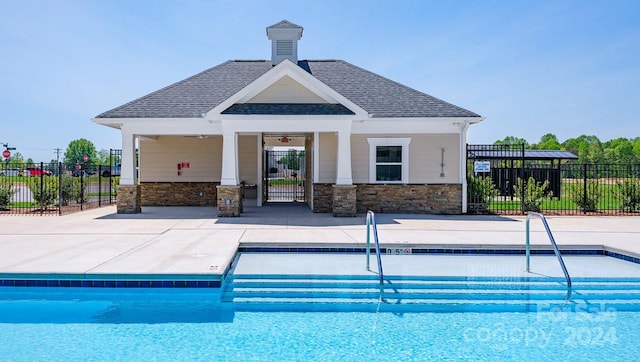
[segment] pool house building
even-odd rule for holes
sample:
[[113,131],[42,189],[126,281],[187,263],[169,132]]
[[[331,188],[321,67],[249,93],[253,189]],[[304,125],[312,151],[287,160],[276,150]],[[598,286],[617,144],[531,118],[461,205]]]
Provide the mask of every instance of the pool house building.
[[332,213],[336,216],[351,216],[370,210],[378,212],[459,214],[466,212],[466,136],[468,127],[483,120],[480,115],[398,83],[342,60],[305,60],[298,57],[298,44],[304,28],[284,20],[265,29],[272,44],[271,58],[267,60],[231,60],[99,115],[92,121],[120,130],[122,139],[121,175],[117,199],[117,213],[140,213],[142,206],[217,206],[218,216],[240,216],[245,205],[261,206],[271,202],[287,202],[305,203],[313,212]]

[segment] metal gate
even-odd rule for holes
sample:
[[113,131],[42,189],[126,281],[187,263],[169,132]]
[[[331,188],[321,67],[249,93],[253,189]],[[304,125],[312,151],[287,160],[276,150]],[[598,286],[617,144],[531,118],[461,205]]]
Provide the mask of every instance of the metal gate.
[[305,201],[305,181],[304,177],[305,173],[305,151],[297,149],[290,149],[285,151],[277,150],[265,150],[264,157],[265,172],[264,173],[264,200],[267,202],[301,202]]

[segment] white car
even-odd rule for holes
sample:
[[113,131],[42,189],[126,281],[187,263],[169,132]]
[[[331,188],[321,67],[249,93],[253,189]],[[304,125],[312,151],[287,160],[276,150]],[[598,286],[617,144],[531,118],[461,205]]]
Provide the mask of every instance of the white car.
[[0,176],[11,176],[15,177],[22,176],[30,176],[30,171],[26,170],[16,169],[8,169],[4,170],[0,170]]

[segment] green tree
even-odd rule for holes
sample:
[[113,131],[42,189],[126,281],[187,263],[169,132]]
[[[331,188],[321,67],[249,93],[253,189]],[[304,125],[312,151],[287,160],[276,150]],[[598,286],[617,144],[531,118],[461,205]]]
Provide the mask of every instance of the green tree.
[[[70,142],[65,152],[64,157],[64,163],[73,167],[73,165],[78,164],[85,166],[91,165],[95,165],[97,161],[97,154],[96,149],[92,142],[82,138]],[[84,163],[84,158],[85,154],[89,159]]]
[[300,170],[301,160],[304,156],[304,151],[300,151],[300,152],[295,149],[289,149],[286,156],[282,157],[279,161],[279,163],[285,165],[287,169],[294,170]]
[[578,163],[596,163],[601,162],[603,155],[602,145],[598,137],[594,136],[581,135],[577,138],[572,138],[565,141],[562,145],[566,150],[578,156]]
[[606,163],[617,164],[621,164],[634,163],[635,159],[634,150],[634,146],[633,142],[629,139],[625,138],[618,138],[605,142],[603,145],[603,155],[604,153],[603,161]]
[[20,152],[16,152],[12,153],[11,157],[7,159],[5,159],[5,162],[7,166],[7,168],[11,169],[12,168],[23,168],[24,166],[24,159]]
[[635,160],[635,162],[640,163],[640,137],[637,137],[632,140],[633,146],[633,152]]
[[535,149],[546,150],[559,150],[563,149],[562,145],[559,142],[557,138],[554,134],[548,133],[541,137],[540,141],[536,144],[531,145],[531,148]]
[[501,140],[495,141],[494,144],[499,145],[508,145],[525,144],[525,148],[528,148],[529,144],[524,138],[520,138],[513,136],[508,136]]
[[97,164],[102,165],[109,165],[109,162],[110,154],[109,150],[103,149],[102,149],[98,151],[96,156],[97,162]]

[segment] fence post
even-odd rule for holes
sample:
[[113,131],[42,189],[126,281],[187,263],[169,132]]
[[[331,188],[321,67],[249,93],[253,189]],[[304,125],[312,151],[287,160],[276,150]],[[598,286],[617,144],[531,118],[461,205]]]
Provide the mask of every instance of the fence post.
[[586,203],[587,197],[587,165],[585,162],[583,165],[583,214],[587,214],[587,201]]
[[84,198],[84,182],[83,184],[84,171],[86,170],[82,169],[81,168],[79,178],[80,176],[80,208],[81,212],[83,210]]
[[521,172],[522,188],[520,197],[521,197],[521,212],[524,216],[525,212],[525,191],[526,187],[525,172],[525,145],[523,142],[521,145]]
[[99,165],[98,168],[98,206],[101,207],[102,193],[101,183],[102,179],[102,165]]
[[62,216],[62,200],[63,202],[62,195],[62,183],[63,171],[62,162],[58,162],[58,171],[57,173],[59,190],[58,195],[58,214]]
[[41,162],[40,165],[40,195],[41,199],[40,206],[40,210],[41,216],[44,212],[44,207],[46,207],[46,204],[43,208],[44,201],[46,200],[44,196],[44,173],[43,162]]

